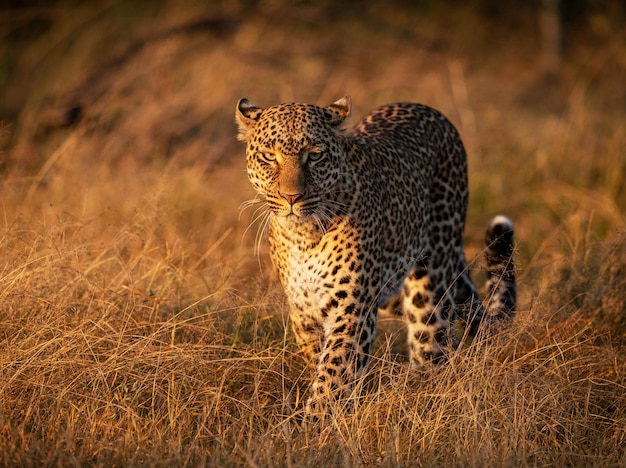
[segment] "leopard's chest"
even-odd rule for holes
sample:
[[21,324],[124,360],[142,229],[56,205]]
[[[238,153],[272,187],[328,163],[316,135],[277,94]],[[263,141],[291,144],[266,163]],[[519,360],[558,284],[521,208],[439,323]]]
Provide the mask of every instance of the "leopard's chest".
[[361,266],[363,256],[359,254],[361,242],[355,230],[346,225],[332,230],[317,238],[299,237],[293,232],[274,229],[271,234],[270,241],[272,258],[275,266],[278,270],[281,282],[290,301],[296,308],[308,310],[319,310],[332,300],[338,290],[351,290],[359,284],[358,274],[362,274]]

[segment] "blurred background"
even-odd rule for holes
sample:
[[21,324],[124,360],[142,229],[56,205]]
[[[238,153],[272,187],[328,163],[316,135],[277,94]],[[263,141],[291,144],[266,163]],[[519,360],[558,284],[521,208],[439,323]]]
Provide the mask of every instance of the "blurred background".
[[[0,466],[118,465],[405,466],[549,466],[625,466],[626,228],[626,71],[625,2],[617,0],[380,0],[369,1],[137,0],[0,0]],[[471,189],[465,245],[472,273],[480,287],[484,227],[499,212],[515,221],[519,303],[514,324],[494,337],[458,351],[450,366],[411,377],[398,369],[395,343],[403,343],[401,332],[379,333],[370,375],[377,384],[364,393],[357,413],[339,419],[331,443],[311,444],[316,435],[292,423],[305,398],[309,378],[287,325],[288,306],[265,253],[266,243],[253,210],[241,210],[242,203],[255,195],[246,175],[243,145],[235,139],[234,106],[242,96],[263,107],[291,100],[328,105],[348,93],[353,100],[352,124],[374,107],[396,101],[418,101],[443,111],[458,128],[468,151]]]
[[[546,0],[501,2],[496,0],[255,1],[251,0],[206,1],[142,0],[47,1],[5,0],[0,8],[0,174],[5,184],[5,212],[24,213],[46,203],[74,216],[87,218],[113,206],[121,218],[142,203],[131,201],[154,189],[154,177],[170,173],[168,195],[180,213],[180,225],[172,236],[190,243],[189,234],[218,219],[237,230],[238,203],[253,195],[246,181],[242,145],[236,141],[233,115],[235,102],[242,96],[263,107],[291,100],[325,105],[349,93],[354,101],[352,123],[376,106],[395,101],[416,101],[441,109],[458,127],[469,152],[471,191],[468,250],[480,249],[485,221],[500,211],[516,220],[523,269],[555,247],[544,243],[563,230],[566,244],[576,244],[578,234],[603,239],[623,229],[625,201],[624,174],[625,167],[626,53],[624,30],[626,2],[617,0]],[[197,178],[198,186],[178,177],[183,170]],[[197,256],[212,239],[199,235]]]
[[[241,0],[229,1],[122,0],[62,1],[5,0],[0,11],[0,116],[2,123],[2,169],[36,170],[68,132],[84,129],[86,137],[95,140],[114,134],[116,142],[97,146],[98,159],[113,162],[129,156],[131,141],[133,158],[148,162],[177,159],[186,164],[213,164],[233,153],[232,104],[244,95],[260,105],[296,100],[325,104],[347,93],[354,96],[356,118],[378,104],[399,100],[420,101],[442,109],[459,125],[475,157],[488,150],[490,138],[521,139],[509,130],[522,115],[535,114],[540,119],[590,107],[595,111],[622,114],[626,107],[624,32],[625,2],[616,0],[545,0],[500,2],[496,0],[332,1]],[[486,128],[497,128],[501,122],[501,132],[485,132]]]

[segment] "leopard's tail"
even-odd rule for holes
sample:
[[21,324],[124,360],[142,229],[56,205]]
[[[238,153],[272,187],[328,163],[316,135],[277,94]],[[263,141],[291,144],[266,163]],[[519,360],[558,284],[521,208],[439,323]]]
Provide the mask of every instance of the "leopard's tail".
[[514,249],[514,230],[512,222],[504,216],[497,216],[488,223],[486,234],[486,256],[488,272],[486,306],[486,316],[491,321],[513,317],[517,294],[515,280]]

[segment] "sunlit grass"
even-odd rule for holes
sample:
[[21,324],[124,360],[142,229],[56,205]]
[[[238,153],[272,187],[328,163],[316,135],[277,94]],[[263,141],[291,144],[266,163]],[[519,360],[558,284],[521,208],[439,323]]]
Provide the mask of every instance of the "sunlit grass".
[[[357,15],[338,25],[324,9],[292,10],[316,21],[280,23],[271,8],[246,16],[237,7],[221,12],[217,6],[174,8],[165,4],[160,14],[142,15],[113,6],[93,18],[83,10],[75,30],[60,22],[38,40],[65,44],[70,30],[85,38],[81,46],[54,49],[57,63],[41,62],[50,76],[28,95],[16,124],[2,127],[6,164],[0,191],[0,465],[250,465],[254,466],[335,465],[491,465],[620,466],[626,462],[626,319],[626,238],[624,220],[624,114],[610,99],[616,77],[603,65],[624,55],[619,39],[607,39],[606,57],[566,56],[561,91],[542,88],[527,51],[509,54],[524,42],[519,31],[506,32],[463,9],[444,19],[440,10],[409,9],[399,14],[378,4],[376,21]],[[395,100],[418,100],[442,109],[459,127],[469,151],[471,196],[466,249],[478,279],[485,223],[500,212],[516,222],[520,303],[514,325],[493,337],[479,337],[454,353],[447,365],[412,373],[402,352],[402,333],[384,321],[370,367],[355,390],[352,412],[336,411],[323,429],[303,422],[302,412],[311,378],[288,328],[287,305],[267,257],[265,241],[255,253],[254,208],[241,212],[241,203],[253,197],[232,116],[237,99],[244,96],[263,106],[295,99],[325,104],[351,93],[357,118],[376,105]],[[107,50],[107,35],[136,24],[129,41],[204,17],[227,22],[206,32],[178,33],[150,41],[92,83],[75,75],[88,63],[96,69],[125,47],[119,35]],[[74,127],[53,126],[48,117],[78,85],[84,118]],[[498,36],[503,50],[494,50],[460,25],[466,15]],[[437,38],[451,35],[443,25],[456,25],[459,44]],[[556,107],[532,95],[545,91]],[[43,50],[35,43],[25,54]],[[482,58],[477,65],[466,57]]]

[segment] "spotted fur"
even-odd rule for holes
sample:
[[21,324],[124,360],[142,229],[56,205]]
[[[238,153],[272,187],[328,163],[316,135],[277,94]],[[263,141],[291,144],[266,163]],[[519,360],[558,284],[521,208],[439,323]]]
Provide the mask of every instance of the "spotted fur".
[[452,124],[440,112],[420,104],[398,103],[377,108],[348,131],[340,126],[351,110],[351,100],[347,96],[327,107],[294,103],[261,109],[245,99],[239,101],[236,112],[240,140],[246,142],[248,176],[267,207],[271,256],[289,301],[293,331],[306,357],[316,369],[308,409],[315,413],[324,411],[325,402],[342,394],[363,370],[370,359],[378,310],[402,314],[406,321],[411,362],[417,365],[440,360],[457,341],[451,327],[458,316],[475,329],[479,324],[512,315],[515,304],[515,284],[513,258],[513,226],[507,218],[496,216],[487,229],[488,293],[485,310],[468,273],[462,243],[468,196],[466,155],[461,139]]

